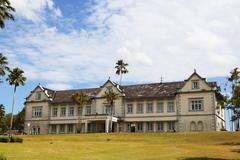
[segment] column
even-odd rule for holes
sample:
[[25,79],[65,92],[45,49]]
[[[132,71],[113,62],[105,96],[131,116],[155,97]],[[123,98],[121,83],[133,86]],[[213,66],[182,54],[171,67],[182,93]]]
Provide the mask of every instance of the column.
[[109,133],[109,119],[106,119],[105,122],[105,133]]
[[86,119],[85,124],[85,133],[89,132],[88,131],[88,121]]

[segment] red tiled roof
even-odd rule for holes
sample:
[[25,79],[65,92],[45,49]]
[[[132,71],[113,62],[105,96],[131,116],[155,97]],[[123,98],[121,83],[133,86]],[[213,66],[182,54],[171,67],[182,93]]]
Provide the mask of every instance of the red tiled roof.
[[[125,94],[125,98],[128,99],[147,98],[166,97],[171,97],[175,96],[179,89],[181,89],[185,83],[184,81],[181,81],[177,82],[157,83],[144,84],[130,85],[121,86],[121,88]],[[54,94],[52,103],[72,103],[73,101],[71,97],[73,93],[79,92],[81,91],[86,93],[93,97],[99,92],[101,88],[91,88],[90,89],[86,89],[66,90],[55,91],[47,89],[52,93],[55,92]],[[216,86],[216,82],[206,82],[212,87]]]
[[72,97],[73,94],[77,92],[84,92],[90,96],[95,96],[98,92],[101,89],[99,88],[91,88],[89,89],[83,89],[69,90],[65,90],[55,91],[55,95],[54,95],[52,103],[69,103],[73,102]]

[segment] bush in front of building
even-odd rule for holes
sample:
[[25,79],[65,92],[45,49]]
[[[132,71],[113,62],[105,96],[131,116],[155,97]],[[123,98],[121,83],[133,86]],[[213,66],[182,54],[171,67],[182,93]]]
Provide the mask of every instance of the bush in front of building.
[[10,137],[12,138],[6,137],[0,137],[0,142],[5,143],[11,142],[12,143],[22,143],[23,142],[23,138],[19,137]]

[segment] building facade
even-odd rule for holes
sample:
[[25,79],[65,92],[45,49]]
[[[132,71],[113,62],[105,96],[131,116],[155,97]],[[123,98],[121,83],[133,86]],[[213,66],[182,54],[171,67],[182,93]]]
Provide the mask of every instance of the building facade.
[[[86,133],[109,132],[111,123],[113,132],[168,132],[209,131],[218,131],[225,128],[224,111],[219,104],[216,96],[217,88],[216,82],[208,82],[195,72],[189,78],[183,81],[176,82],[158,83],[130,85],[120,86],[109,79],[105,84],[98,88],[70,90],[52,90],[38,85],[30,94],[26,99],[25,106],[26,110],[25,119],[25,132],[29,134],[50,134],[73,133]],[[81,107],[75,103],[71,97],[74,93],[82,91],[87,94],[92,98],[90,103]],[[104,96],[105,92],[108,88],[112,88],[114,92],[118,93],[118,99],[115,100],[113,107],[110,107]]]

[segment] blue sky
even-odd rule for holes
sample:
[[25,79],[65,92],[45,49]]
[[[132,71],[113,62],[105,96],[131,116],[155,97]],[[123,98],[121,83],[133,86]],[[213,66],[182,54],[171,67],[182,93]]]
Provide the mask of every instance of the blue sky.
[[[192,73],[195,68],[201,76],[218,81],[220,85],[224,84],[225,78],[234,67],[239,66],[240,56],[239,52],[240,40],[240,30],[240,0],[221,0],[215,1],[203,0],[199,1],[159,0],[123,0],[119,1],[107,0],[36,0],[32,1],[26,0],[9,0],[16,9],[15,22],[7,21],[5,30],[0,30],[0,50],[9,60],[10,67],[19,67],[23,69],[28,80],[25,87],[19,87],[17,92],[18,96],[15,112],[20,111],[23,106],[24,99],[35,86],[40,83],[47,87],[56,89],[82,88],[99,86],[110,77],[116,82],[118,78],[115,74],[114,65],[117,59],[123,58],[129,64],[129,73],[124,77],[125,83],[159,82],[162,75],[165,81],[174,81],[186,79]],[[6,106],[6,111],[10,112],[12,88],[5,83],[0,85],[0,102]]]

